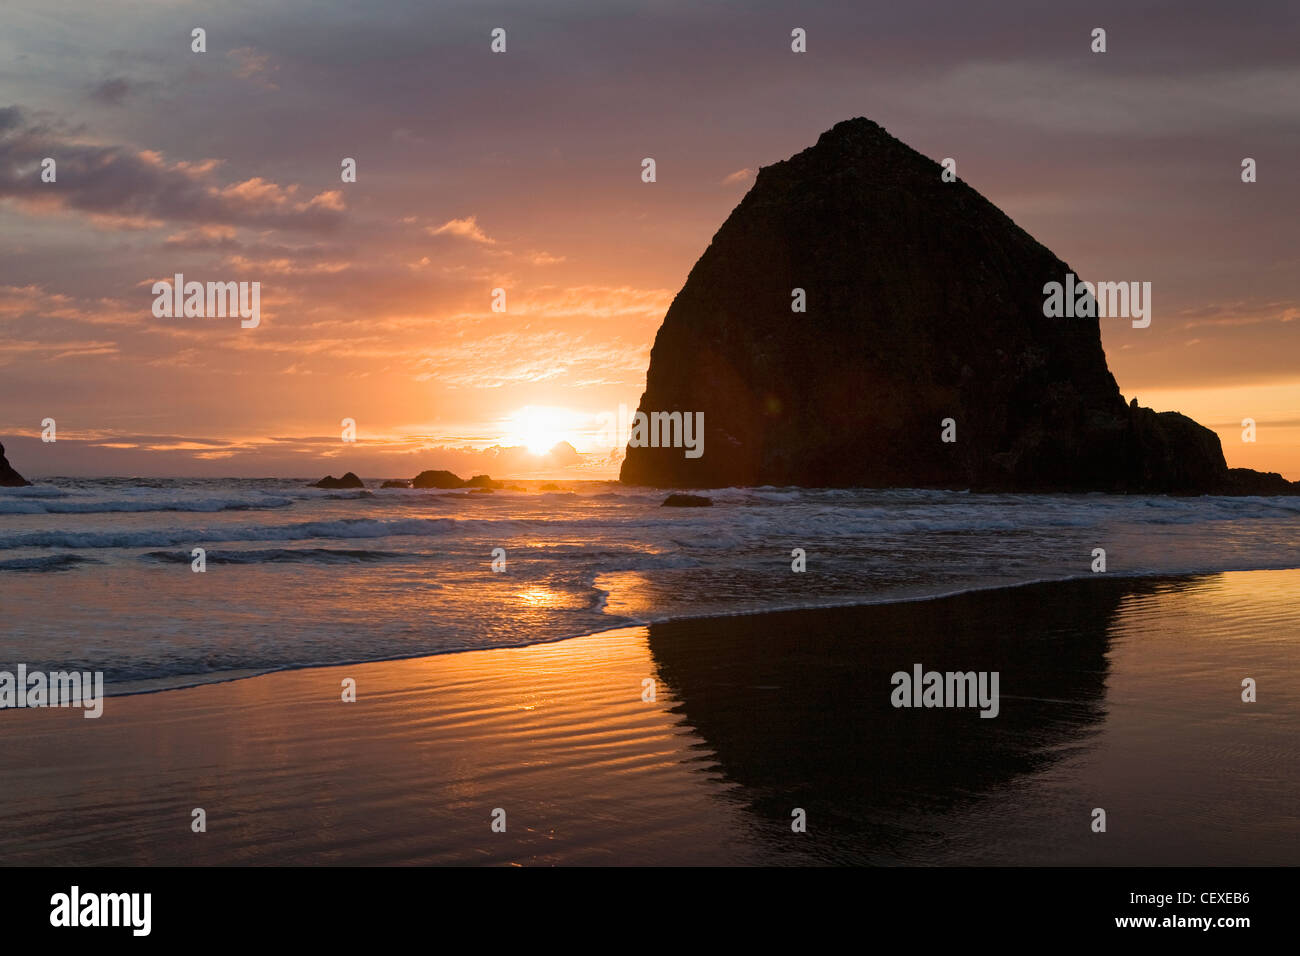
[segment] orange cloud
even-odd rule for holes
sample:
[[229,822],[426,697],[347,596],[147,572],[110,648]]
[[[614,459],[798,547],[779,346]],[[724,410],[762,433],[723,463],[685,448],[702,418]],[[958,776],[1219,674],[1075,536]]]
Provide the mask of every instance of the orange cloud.
[[426,227],[426,231],[431,235],[448,235],[478,243],[490,245],[496,244],[496,240],[488,237],[478,225],[476,216],[472,215],[461,219],[452,219],[438,227]]

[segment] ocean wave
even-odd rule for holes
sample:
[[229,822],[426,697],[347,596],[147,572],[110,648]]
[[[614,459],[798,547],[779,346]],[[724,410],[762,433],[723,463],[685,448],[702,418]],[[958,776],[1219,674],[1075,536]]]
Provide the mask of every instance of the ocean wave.
[[[287,498],[267,498],[255,500],[211,499],[184,499],[161,501],[136,500],[100,501],[65,501],[36,498],[34,499],[0,500],[0,514],[82,514],[172,512],[214,513],[218,512],[274,509],[293,506],[293,501]],[[59,496],[47,496],[51,499]]]
[[19,499],[29,499],[60,498],[69,496],[69,492],[47,485],[35,485],[12,488],[0,488],[0,501]]
[[0,560],[0,571],[29,572],[57,571],[68,570],[86,564],[100,564],[99,560],[75,554],[58,554],[14,559]]
[[[270,563],[303,563],[348,564],[374,562],[389,560],[408,560],[412,557],[411,553],[360,549],[339,549],[317,548],[285,549],[270,549],[223,551],[206,550],[205,563],[223,565],[240,565]],[[188,564],[193,560],[189,551],[153,551],[140,555],[140,559],[165,563]]]
[[182,544],[201,544],[207,542],[264,541],[288,541],[318,538],[374,538],[394,536],[444,535],[457,527],[458,521],[450,518],[400,519],[388,521],[376,519],[344,519],[293,523],[289,524],[196,528],[178,528],[118,531],[33,531],[0,537],[0,550],[16,548],[159,548]]

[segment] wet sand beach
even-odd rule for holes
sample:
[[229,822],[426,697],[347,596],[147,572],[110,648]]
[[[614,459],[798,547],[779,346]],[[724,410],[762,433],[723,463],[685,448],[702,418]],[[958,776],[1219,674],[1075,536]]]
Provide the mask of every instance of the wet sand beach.
[[[683,620],[525,647],[274,673],[225,683],[108,699],[98,721],[71,709],[0,712],[0,858],[7,864],[722,864],[769,863],[1153,865],[1299,864],[1300,609],[1294,600],[1300,571],[1259,571],[1158,579],[1104,577],[974,592],[925,601]],[[981,719],[977,708],[901,708],[891,705],[891,675],[920,663],[926,670],[999,672],[998,717]],[[1242,702],[1241,681],[1256,680],[1258,701]],[[1092,832],[1093,809],[1106,809],[1107,832]],[[207,832],[191,832],[193,809],[206,811]],[[356,680],[357,702],[342,701],[344,679]],[[806,813],[807,832],[792,831],[794,810]],[[491,829],[497,808],[505,811],[505,833]]]

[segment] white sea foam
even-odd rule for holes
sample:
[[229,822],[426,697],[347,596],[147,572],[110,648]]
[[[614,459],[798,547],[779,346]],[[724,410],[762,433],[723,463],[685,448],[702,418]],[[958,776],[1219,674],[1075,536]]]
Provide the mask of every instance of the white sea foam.
[[[1089,575],[1093,549],[1106,549],[1109,575],[1182,574],[1300,566],[1300,498],[1174,498],[1092,495],[987,495],[921,490],[720,489],[706,491],[715,507],[685,510],[660,507],[666,493],[599,482],[565,482],[561,492],[503,491],[490,496],[399,489],[366,497],[305,487],[305,482],[62,479],[33,496],[27,488],[0,492],[0,565],[6,625],[0,633],[0,656],[52,667],[72,659],[92,661],[113,688],[212,680],[275,669],[550,641],[630,623],[788,608],[917,599],[956,591]],[[206,573],[192,573],[192,548],[206,550]],[[792,571],[792,550],[806,552],[807,572]],[[504,572],[492,571],[492,553],[501,547],[507,556]]]

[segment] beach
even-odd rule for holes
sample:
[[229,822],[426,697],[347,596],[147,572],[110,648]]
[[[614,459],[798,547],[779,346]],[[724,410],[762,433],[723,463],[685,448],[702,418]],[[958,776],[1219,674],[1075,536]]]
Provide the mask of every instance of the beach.
[[[409,659],[285,670],[242,679],[108,699],[98,721],[72,709],[0,712],[0,858],[10,865],[231,864],[492,865],[686,864],[1061,865],[1294,865],[1299,861],[1300,609],[1294,600],[1300,571],[1256,571],[1129,579],[1107,575],[849,607],[681,618],[529,646],[470,650]],[[973,707],[893,707],[890,675],[916,666],[999,673],[999,714],[987,720]],[[1257,682],[1257,701],[1241,700],[1245,677]],[[191,829],[196,807],[206,812],[206,833]],[[1096,808],[1106,810],[1106,832],[1093,831]],[[797,809],[805,813],[806,833],[791,828]],[[356,702],[344,702],[346,680],[355,680]]]

